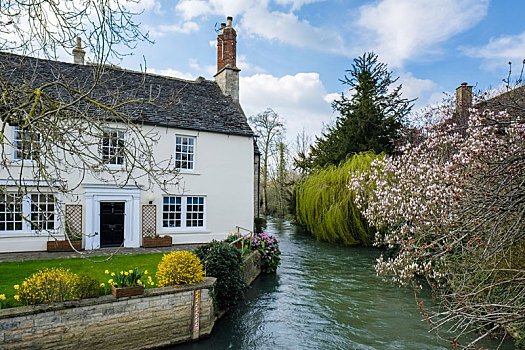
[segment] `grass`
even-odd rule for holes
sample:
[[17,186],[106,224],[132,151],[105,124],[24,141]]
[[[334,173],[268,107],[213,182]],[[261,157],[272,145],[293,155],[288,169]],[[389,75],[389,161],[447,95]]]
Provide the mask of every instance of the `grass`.
[[[107,258],[102,256],[88,259],[77,258],[48,260],[35,260],[19,262],[6,262],[0,263],[0,294],[5,294],[6,298],[10,300],[10,305],[15,306],[19,304],[12,300],[17,291],[12,287],[17,284],[21,284],[25,278],[30,276],[34,273],[45,268],[58,267],[63,267],[79,275],[88,275],[96,278],[101,282],[107,283],[109,276],[104,273],[106,269],[112,272],[119,272],[122,270],[128,270],[137,267],[139,271],[148,270],[156,284],[155,274],[159,263],[165,253],[157,253],[153,254],[121,255],[114,256],[111,260],[105,262],[100,262]],[[100,261],[94,262],[89,260]]]

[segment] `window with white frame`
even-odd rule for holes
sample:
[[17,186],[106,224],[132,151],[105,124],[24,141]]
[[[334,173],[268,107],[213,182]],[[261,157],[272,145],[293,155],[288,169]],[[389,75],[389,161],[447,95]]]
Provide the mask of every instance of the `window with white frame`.
[[22,203],[21,198],[15,195],[3,192],[0,192],[0,231],[19,231],[23,229],[22,220]]
[[29,131],[18,126],[14,126],[14,149],[15,147],[14,158],[17,160],[34,160],[38,157],[40,140],[40,136],[38,133]]
[[174,228],[181,227],[182,221],[182,197],[164,197],[163,202],[163,227],[170,228]]
[[204,227],[204,197],[199,197],[193,196],[191,197],[187,197],[186,214],[186,227]]
[[46,230],[53,230],[57,229],[57,203],[56,198],[53,194],[37,193],[29,193],[21,197],[13,194],[0,191],[0,232],[22,231],[26,232]]
[[188,136],[176,135],[175,160],[175,167],[180,169],[194,170],[195,144],[195,137]]
[[39,193],[37,194],[31,194],[31,213],[30,218],[32,229],[37,230],[53,230],[56,228],[55,215],[56,200],[54,195],[48,194]]
[[124,137],[125,133],[121,130],[111,129],[113,130],[104,130],[103,133],[101,143],[101,154],[103,162],[107,164],[120,165],[124,165]]
[[163,198],[163,228],[205,228],[205,196],[168,196]]

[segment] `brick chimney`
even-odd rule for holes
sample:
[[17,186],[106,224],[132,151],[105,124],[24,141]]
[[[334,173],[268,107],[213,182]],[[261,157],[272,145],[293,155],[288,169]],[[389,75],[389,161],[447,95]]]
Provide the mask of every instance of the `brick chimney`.
[[460,125],[466,125],[468,118],[469,114],[469,110],[472,106],[472,86],[468,86],[467,82],[463,82],[460,86],[456,88],[456,113],[457,123]]
[[227,17],[227,23],[221,23],[221,31],[217,38],[217,72],[214,76],[217,83],[225,95],[230,96],[235,102],[239,102],[239,74],[240,70],[236,66],[236,34],[235,30],[232,26],[232,17]]
[[81,38],[77,36],[76,41],[76,46],[72,51],[74,58],[74,63],[83,65],[84,64],[84,60],[85,52],[82,48]]

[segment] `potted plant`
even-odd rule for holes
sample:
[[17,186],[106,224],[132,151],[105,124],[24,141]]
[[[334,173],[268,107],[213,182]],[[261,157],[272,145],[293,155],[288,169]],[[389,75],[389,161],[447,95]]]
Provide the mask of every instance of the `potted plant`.
[[121,271],[117,273],[113,272],[105,271],[105,273],[111,275],[111,279],[108,281],[111,286],[111,291],[112,295],[116,298],[127,297],[143,294],[144,290],[144,286],[140,278],[144,275],[148,274],[147,270],[139,272],[136,267],[127,271]]
[[53,237],[52,236],[53,240],[49,240],[47,243],[47,252],[64,252],[78,250],[82,250],[82,234],[78,232],[73,232],[68,224],[66,224],[65,229],[65,238],[67,239],[62,240],[58,240]]

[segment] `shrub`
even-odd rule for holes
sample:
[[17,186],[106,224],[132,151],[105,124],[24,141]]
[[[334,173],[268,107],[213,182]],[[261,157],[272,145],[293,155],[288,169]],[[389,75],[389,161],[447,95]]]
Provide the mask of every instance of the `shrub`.
[[225,242],[213,241],[196,249],[195,254],[203,261],[206,271],[207,276],[212,276],[217,278],[216,284],[213,292],[213,296],[215,304],[219,309],[224,309],[235,305],[241,298],[246,288],[241,272],[241,266],[242,262],[241,253],[235,248]]
[[279,241],[275,236],[267,235],[269,234],[260,233],[254,235],[251,239],[251,246],[252,250],[258,250],[261,254],[261,271],[264,273],[276,273],[277,268],[280,264],[280,257],[281,253],[278,245]]
[[204,273],[203,266],[199,258],[191,252],[185,251],[176,251],[165,255],[164,255],[158,266],[158,269],[156,275],[160,287],[173,285],[188,284],[192,284],[197,283],[203,280]]
[[359,153],[338,166],[332,166],[317,171],[308,176],[296,186],[296,216],[298,223],[305,227],[317,238],[323,240],[334,243],[341,243],[346,245],[371,244],[374,233],[354,202],[354,191],[348,191],[347,186],[354,174],[370,169],[370,164],[373,160],[381,157],[371,153]]
[[98,279],[87,275],[83,275],[78,277],[76,285],[74,287],[74,295],[80,299],[87,298],[92,298],[97,297],[101,295],[101,288]]
[[25,279],[21,286],[16,285],[14,289],[18,289],[18,299],[24,303],[31,305],[54,302],[59,302],[76,298],[75,289],[79,282],[79,277],[68,270],[61,268],[46,268]]

